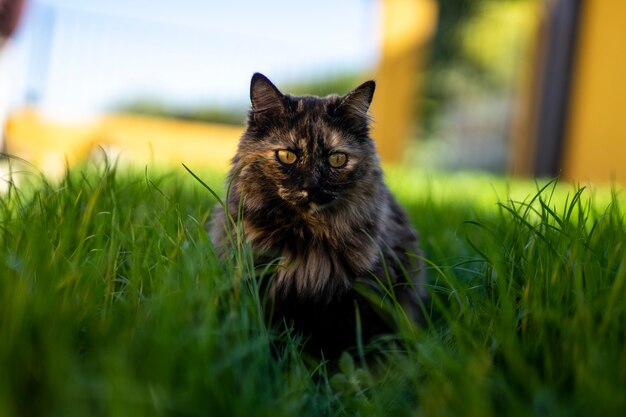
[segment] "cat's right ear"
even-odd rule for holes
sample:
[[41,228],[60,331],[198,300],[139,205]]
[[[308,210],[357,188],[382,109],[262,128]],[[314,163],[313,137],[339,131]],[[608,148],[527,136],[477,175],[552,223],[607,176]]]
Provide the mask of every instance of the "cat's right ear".
[[250,96],[253,113],[259,114],[263,114],[270,112],[282,111],[284,109],[283,104],[283,95],[273,83],[266,77],[262,74],[256,72],[251,79]]
[[373,98],[375,87],[375,82],[372,80],[365,82],[344,96],[341,102],[340,107],[344,108],[351,115],[362,118],[367,118],[367,113]]

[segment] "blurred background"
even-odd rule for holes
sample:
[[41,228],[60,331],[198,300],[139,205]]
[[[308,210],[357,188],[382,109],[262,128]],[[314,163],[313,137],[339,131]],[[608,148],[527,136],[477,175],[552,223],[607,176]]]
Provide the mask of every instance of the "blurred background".
[[321,95],[346,92],[369,78],[377,79],[377,89],[372,107],[374,122],[373,136],[385,163],[414,165],[426,171],[470,170],[517,176],[560,176],[571,181],[626,182],[626,26],[622,23],[626,8],[625,0],[321,0],[314,2],[280,0],[212,2],[193,0],[170,2],[106,0],[0,0],[0,119],[4,165],[19,157],[50,176],[64,172],[65,166],[107,156],[120,159],[120,164],[225,167],[234,153],[249,104],[249,81],[255,71],[264,73],[284,92]]

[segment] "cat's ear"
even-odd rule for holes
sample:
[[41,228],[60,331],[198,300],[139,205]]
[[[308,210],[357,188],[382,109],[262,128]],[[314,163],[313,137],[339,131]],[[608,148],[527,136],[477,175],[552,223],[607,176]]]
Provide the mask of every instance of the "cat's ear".
[[362,84],[344,96],[339,105],[342,110],[354,116],[367,118],[367,113],[373,97],[375,89],[375,82],[371,80]]
[[250,96],[253,112],[262,114],[269,111],[283,110],[283,95],[273,83],[266,77],[262,74],[256,72],[251,79]]

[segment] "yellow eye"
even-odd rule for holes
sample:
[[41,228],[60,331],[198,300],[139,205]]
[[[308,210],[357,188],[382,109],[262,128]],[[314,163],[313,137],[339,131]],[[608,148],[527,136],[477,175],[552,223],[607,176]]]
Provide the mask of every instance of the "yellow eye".
[[347,156],[345,153],[337,152],[332,154],[331,154],[328,159],[330,166],[335,168],[339,168],[344,166],[347,162]]
[[297,160],[297,156],[294,152],[287,150],[278,150],[277,152],[276,150],[276,155],[279,161],[284,164],[289,165],[290,165],[294,164]]

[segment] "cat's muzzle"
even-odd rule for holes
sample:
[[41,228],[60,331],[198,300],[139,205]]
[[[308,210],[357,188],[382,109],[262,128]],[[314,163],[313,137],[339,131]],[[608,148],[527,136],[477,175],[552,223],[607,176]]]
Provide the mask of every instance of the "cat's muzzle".
[[296,201],[294,201],[295,205],[302,211],[310,213],[314,213],[322,209],[329,204],[333,202],[336,198],[334,194],[319,188],[310,188],[308,189],[304,189],[297,193]]
[[307,194],[307,205],[315,205],[320,207],[330,203],[335,200],[335,196],[331,193],[320,188],[310,188],[306,190]]

